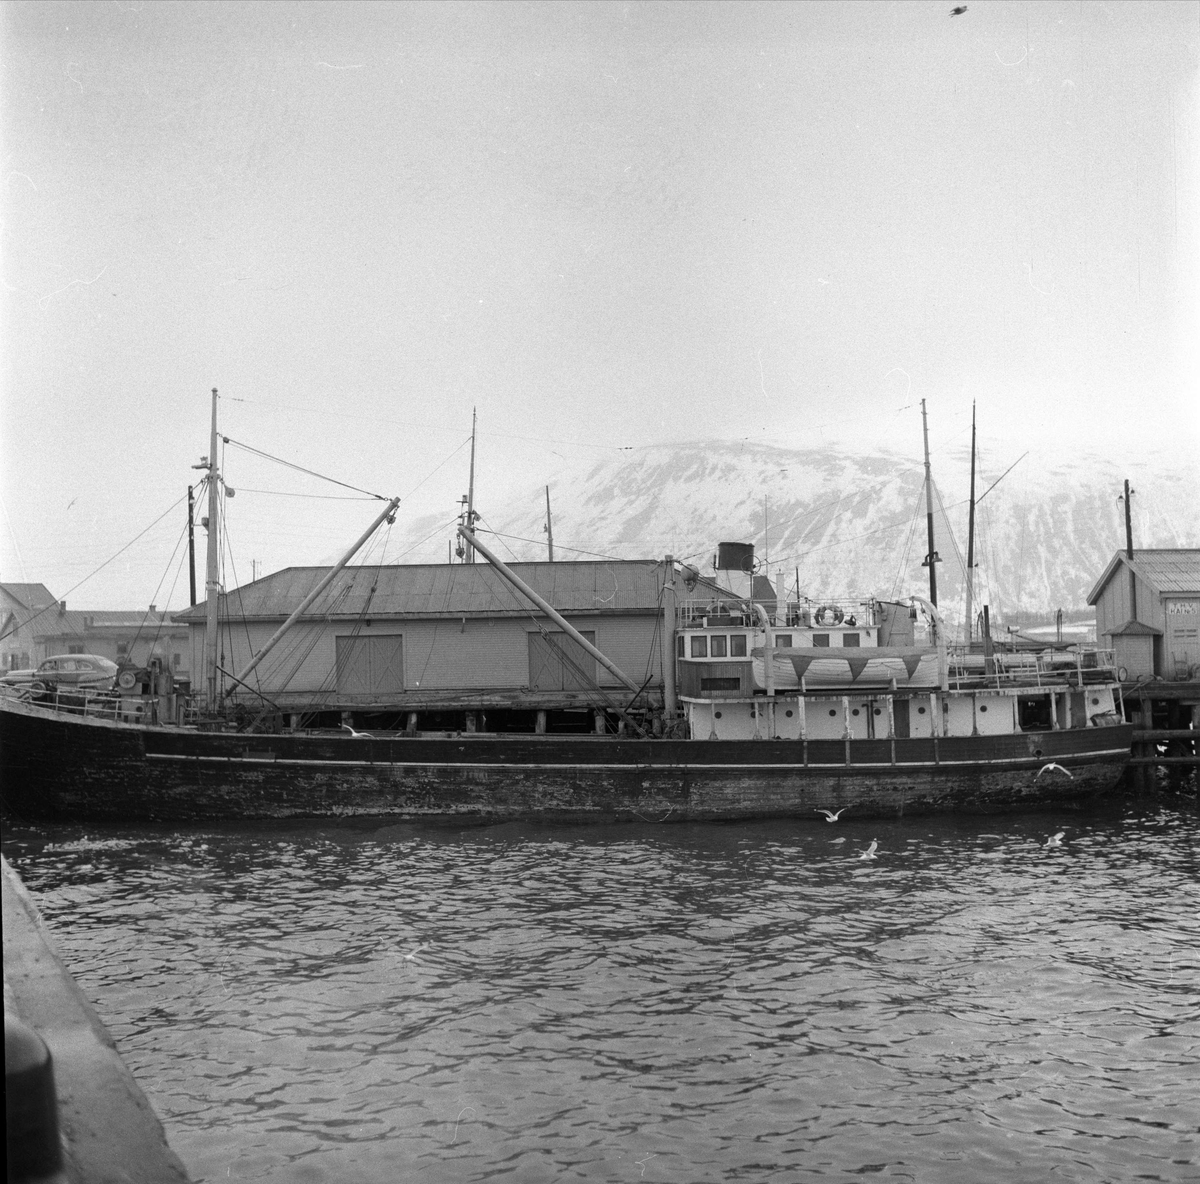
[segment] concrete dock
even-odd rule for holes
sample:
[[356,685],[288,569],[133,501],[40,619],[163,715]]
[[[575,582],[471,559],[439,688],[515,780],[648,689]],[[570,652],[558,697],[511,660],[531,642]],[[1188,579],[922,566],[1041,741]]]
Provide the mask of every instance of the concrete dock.
[[61,1171],[47,1179],[78,1184],[188,1184],[186,1169],[167,1144],[162,1124],[115,1048],[113,1040],[63,964],[29,894],[7,861],[2,859],[3,949],[6,1011],[11,1011],[43,1040],[52,1058],[62,1156]]

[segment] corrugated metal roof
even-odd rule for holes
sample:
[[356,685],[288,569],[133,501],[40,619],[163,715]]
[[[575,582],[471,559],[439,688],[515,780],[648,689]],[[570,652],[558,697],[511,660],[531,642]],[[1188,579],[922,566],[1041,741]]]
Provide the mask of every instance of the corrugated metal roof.
[[[1160,593],[1189,594],[1200,594],[1200,549],[1135,549],[1132,566],[1137,575]],[[1087,604],[1094,605],[1119,567],[1130,565],[1123,550],[1115,553],[1088,596]]]
[[[525,615],[536,609],[487,563],[368,567],[346,567],[312,606],[311,615],[360,616],[511,614]],[[606,561],[509,563],[511,570],[562,613],[655,611],[659,604],[663,565],[655,560]],[[289,568],[227,593],[220,615],[274,618],[288,616],[329,571],[327,567]],[[204,620],[204,606],[200,605],[173,616],[176,621]]]
[[1167,549],[1155,550],[1142,550],[1134,549],[1134,563],[1139,572],[1152,586],[1164,593],[1200,593],[1200,550]]

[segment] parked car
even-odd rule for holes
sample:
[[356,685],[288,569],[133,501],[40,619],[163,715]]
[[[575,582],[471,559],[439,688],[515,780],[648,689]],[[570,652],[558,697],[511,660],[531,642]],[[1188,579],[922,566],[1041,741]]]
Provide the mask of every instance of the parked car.
[[29,684],[32,691],[71,689],[83,689],[107,691],[112,689],[118,673],[118,667],[116,663],[102,656],[87,654],[69,654],[48,657],[38,665]]

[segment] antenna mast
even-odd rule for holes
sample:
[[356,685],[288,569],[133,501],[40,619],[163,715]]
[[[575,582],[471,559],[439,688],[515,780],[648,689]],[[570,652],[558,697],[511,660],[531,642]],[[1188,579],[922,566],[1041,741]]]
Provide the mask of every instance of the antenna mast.
[[1132,566],[1134,556],[1133,549],[1131,511],[1131,496],[1135,491],[1130,488],[1129,481],[1125,478],[1124,485],[1124,500],[1126,535],[1126,554],[1129,570],[1130,594],[1130,620],[1138,621],[1138,615],[1136,595],[1136,575]]
[[546,531],[548,538],[548,544],[549,562],[554,562],[554,555],[552,525],[549,485],[545,486],[546,500]]
[[195,550],[194,529],[194,489],[190,484],[187,491],[188,505],[188,539],[190,590],[190,604],[193,608],[197,604],[196,589]]

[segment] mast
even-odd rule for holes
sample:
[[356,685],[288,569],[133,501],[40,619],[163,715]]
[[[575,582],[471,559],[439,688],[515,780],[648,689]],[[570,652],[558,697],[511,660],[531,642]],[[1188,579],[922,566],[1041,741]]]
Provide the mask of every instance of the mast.
[[935,564],[941,561],[934,547],[934,525],[932,501],[932,485],[927,426],[926,401],[921,399],[924,445],[925,487],[926,488],[928,551],[922,565],[929,567],[930,601],[933,606],[937,607],[937,589]]
[[[468,493],[466,523],[469,530],[473,530],[475,522],[474,504],[475,478],[476,428],[476,409],[473,406],[469,485]],[[470,564],[475,564],[475,555],[472,549],[468,548],[463,561]]]
[[676,677],[676,592],[674,560],[672,555],[666,555],[664,566],[663,633],[661,656],[664,686],[664,709],[668,723],[674,719],[678,708]]
[[965,639],[968,647],[972,641],[973,625],[974,534],[976,501],[975,494],[976,429],[975,422],[975,403],[973,399],[972,412],[972,428],[970,482],[970,491],[966,585]]
[[207,460],[208,478],[208,500],[206,585],[206,623],[203,668],[207,691],[207,707],[214,712],[217,706],[218,600],[220,592],[219,569],[219,489],[220,477],[218,459],[217,410],[218,390],[212,387],[210,450]]
[[554,555],[552,525],[549,486],[545,486],[546,500],[546,530],[548,538],[548,542],[549,562],[554,562]]
[[195,548],[194,531],[194,488],[190,484],[187,491],[188,505],[188,518],[187,522],[190,584],[190,604],[193,608],[197,604],[196,591]]
[[365,532],[351,547],[334,567],[313,589],[250,661],[235,677],[235,681],[242,683],[293,625],[328,586],[382,523],[386,519],[393,515],[400,501],[399,497],[393,498]]

